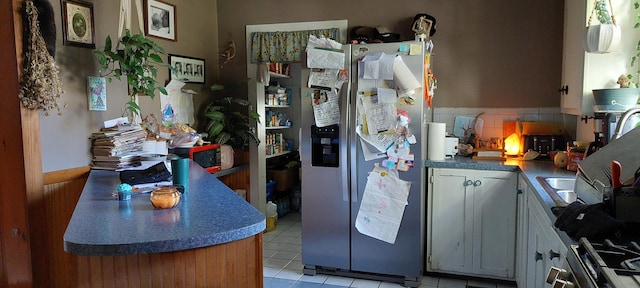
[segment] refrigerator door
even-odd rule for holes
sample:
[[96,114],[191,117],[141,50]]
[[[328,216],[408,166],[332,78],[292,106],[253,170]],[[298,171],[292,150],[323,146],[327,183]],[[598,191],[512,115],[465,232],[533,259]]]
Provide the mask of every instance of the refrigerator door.
[[[315,125],[312,101],[314,89],[308,87],[306,82],[301,84],[301,118],[300,149],[302,173],[301,189],[302,193],[302,263],[308,267],[320,266],[344,269],[350,269],[350,209],[348,145],[348,134],[351,130],[346,121],[349,105],[349,83],[347,80],[340,91],[340,123],[336,126],[316,128]],[[302,71],[303,82],[309,79],[310,70],[305,67]],[[350,63],[349,50],[345,50],[346,58],[344,67],[349,67]]]
[[[405,172],[399,171],[399,178],[411,182],[409,197],[395,243],[391,244],[362,234],[355,229],[355,221],[360,205],[369,172],[373,170],[375,163],[380,163],[383,159],[365,161],[359,139],[353,132],[351,136],[354,141],[350,143],[354,150],[352,170],[353,178],[352,189],[357,192],[352,195],[351,210],[351,270],[375,273],[404,276],[408,280],[418,280],[421,276],[424,260],[424,240],[425,174],[424,161],[426,145],[426,137],[423,132],[423,120],[431,118],[425,115],[422,90],[417,88],[414,105],[401,105],[397,102],[395,108],[408,111],[411,121],[408,127],[410,133],[415,135],[417,143],[409,146],[415,158],[414,166]],[[365,55],[380,53],[401,55],[404,62],[419,82],[423,82],[425,56],[424,52],[417,55],[410,55],[398,52],[401,46],[405,48],[412,44],[422,45],[422,42],[402,42],[400,43],[366,44],[352,45],[352,67],[351,71],[352,87],[352,96],[357,94],[359,81],[357,68],[358,60]],[[355,110],[356,95],[351,103],[353,112]],[[351,119],[350,126],[355,128],[355,120]]]

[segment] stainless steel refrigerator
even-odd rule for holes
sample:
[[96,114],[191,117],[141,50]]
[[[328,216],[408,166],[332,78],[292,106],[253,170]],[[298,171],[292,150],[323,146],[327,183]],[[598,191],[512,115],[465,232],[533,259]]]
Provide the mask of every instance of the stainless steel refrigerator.
[[[369,173],[373,170],[374,164],[383,162],[384,157],[365,161],[362,144],[356,132],[356,127],[359,123],[358,115],[358,91],[365,89],[362,85],[371,86],[372,81],[359,78],[358,63],[365,56],[380,53],[399,55],[416,79],[422,84],[424,77],[425,50],[422,42],[399,42],[392,43],[345,45],[343,49],[346,56],[345,66],[349,68],[350,81],[345,82],[339,92],[339,105],[340,119],[339,124],[327,127],[317,127],[312,106],[314,88],[302,89],[300,147],[302,167],[302,260],[305,275],[313,275],[317,273],[341,275],[369,279],[397,282],[409,287],[418,287],[423,270],[425,238],[425,193],[426,189],[424,161],[426,157],[426,124],[431,118],[431,111],[426,107],[423,95],[424,87],[417,89],[411,98],[414,103],[396,103],[398,109],[406,110],[411,120],[408,125],[409,132],[415,136],[416,143],[409,146],[414,156],[414,164],[405,172],[399,171],[399,178],[411,182],[408,198],[395,241],[391,244],[360,233],[355,224]],[[397,81],[378,80],[376,85],[393,87]],[[307,79],[311,70],[303,69],[302,79]],[[412,55],[406,50],[411,49],[419,53]]]

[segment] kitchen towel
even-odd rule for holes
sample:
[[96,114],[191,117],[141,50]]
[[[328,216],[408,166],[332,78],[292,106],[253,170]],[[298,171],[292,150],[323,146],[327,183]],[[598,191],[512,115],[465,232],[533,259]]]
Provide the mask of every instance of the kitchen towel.
[[446,127],[446,123],[428,123],[428,131],[427,152],[427,156],[428,160],[437,161],[443,161],[445,157],[445,152],[444,145],[445,147]]

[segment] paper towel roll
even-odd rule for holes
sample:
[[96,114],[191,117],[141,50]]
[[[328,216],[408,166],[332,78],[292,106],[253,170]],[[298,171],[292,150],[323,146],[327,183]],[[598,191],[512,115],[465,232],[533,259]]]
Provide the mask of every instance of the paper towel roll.
[[427,152],[427,156],[428,160],[437,161],[443,161],[445,157],[445,149],[444,151],[446,132],[446,123],[428,123],[428,131]]

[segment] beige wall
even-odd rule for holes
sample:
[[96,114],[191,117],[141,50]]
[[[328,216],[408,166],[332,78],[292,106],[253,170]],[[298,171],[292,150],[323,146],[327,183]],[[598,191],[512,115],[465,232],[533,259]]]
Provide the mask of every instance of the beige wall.
[[[557,107],[559,103],[557,90],[560,85],[563,14],[563,1],[544,0],[533,3],[503,0],[474,0],[392,1],[388,0],[352,1],[300,1],[288,0],[270,1],[248,0],[225,1],[209,0],[165,1],[176,5],[178,41],[157,40],[169,53],[206,59],[206,85],[187,85],[201,94],[195,97],[197,108],[209,97],[208,86],[215,81],[236,81],[246,76],[245,25],[347,19],[350,26],[384,26],[400,34],[404,40],[413,39],[413,33],[410,29],[413,16],[418,13],[428,13],[437,18],[437,32],[433,39],[435,44],[433,67],[439,84],[433,104],[438,107]],[[91,49],[62,45],[60,1],[50,1],[54,7],[58,34],[56,59],[61,68],[65,93],[63,115],[41,116],[41,127],[43,166],[45,172],[88,165],[90,161],[88,135],[100,127],[104,120],[118,117],[127,99],[125,83],[112,83],[107,86],[108,112],[88,112],[86,96],[86,76],[97,75],[97,63]],[[118,1],[94,0],[97,48],[101,48],[107,35],[116,36],[118,24]],[[237,42],[237,55],[232,62],[223,66],[219,65],[219,50],[223,51],[230,40]],[[142,113],[159,113],[159,96],[154,99],[141,99]],[[158,79],[163,83],[168,77],[166,69],[161,69]]]
[[[60,67],[65,92],[63,101],[67,106],[60,115],[40,116],[42,144],[43,172],[47,172],[89,165],[90,161],[90,145],[88,138],[92,132],[97,131],[105,120],[119,117],[128,97],[125,83],[116,81],[107,85],[107,112],[88,111],[86,88],[86,76],[97,76],[98,66],[92,49],[62,45],[61,1],[49,0],[54,7],[57,30],[56,61]],[[210,84],[218,77],[218,44],[216,0],[194,0],[186,1],[164,0],[162,1],[176,5],[177,42],[156,38],[152,38],[170,54],[174,54],[202,58],[206,60],[206,85],[187,84],[186,88],[190,88],[200,93],[193,99],[197,106],[207,99]],[[109,0],[93,0],[94,15],[96,42],[96,49],[103,49],[106,35],[111,35],[112,39],[117,38],[119,1]],[[141,97],[140,103],[143,117],[150,113],[160,117],[160,97]],[[168,79],[168,68],[159,68],[158,82],[163,83]],[[132,24],[132,30],[139,31],[135,15]]]
[[[334,0],[310,1],[282,0],[278,1],[236,0],[237,1],[218,1],[218,14],[220,41],[224,43],[224,37],[231,37],[238,43],[244,43],[245,24],[259,24],[347,19],[349,26],[385,26],[390,30],[401,34],[403,40],[413,40],[413,33],[410,29],[413,18],[417,13],[428,13],[437,19],[437,32],[433,38],[435,45],[433,67],[439,84],[433,104],[438,107],[559,107],[558,89],[561,83],[563,12],[563,1],[549,0],[530,2],[502,0],[464,0],[400,1],[394,0],[344,1]],[[222,77],[231,78],[240,78],[246,75],[245,51],[244,46],[239,45],[238,54],[243,55],[221,69]]]

